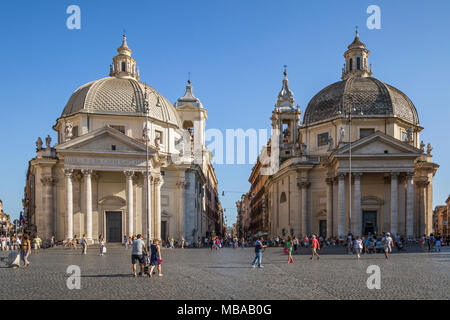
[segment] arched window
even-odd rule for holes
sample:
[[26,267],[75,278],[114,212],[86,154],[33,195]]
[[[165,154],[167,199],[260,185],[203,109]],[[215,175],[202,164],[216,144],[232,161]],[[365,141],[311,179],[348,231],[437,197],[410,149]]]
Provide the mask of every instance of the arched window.
[[352,59],[350,59],[349,64],[349,71],[352,71]]
[[361,62],[360,57],[357,57],[357,70],[360,70],[361,68]]
[[126,71],[126,63],[124,62],[122,62],[122,71]]
[[282,192],[280,199],[280,203],[283,203],[287,201],[286,195],[285,192]]

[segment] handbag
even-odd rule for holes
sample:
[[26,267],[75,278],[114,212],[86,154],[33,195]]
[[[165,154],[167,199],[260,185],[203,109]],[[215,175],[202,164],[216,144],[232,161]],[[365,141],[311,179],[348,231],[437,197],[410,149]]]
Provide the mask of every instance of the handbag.
[[107,251],[106,247],[103,247],[102,252],[102,253],[106,253]]
[[164,260],[159,258],[157,259],[158,263],[162,263],[163,261]]

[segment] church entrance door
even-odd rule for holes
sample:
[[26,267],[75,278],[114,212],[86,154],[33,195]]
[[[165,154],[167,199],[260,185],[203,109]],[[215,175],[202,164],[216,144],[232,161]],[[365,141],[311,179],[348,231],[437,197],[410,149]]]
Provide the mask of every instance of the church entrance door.
[[321,236],[325,239],[327,236],[326,232],[327,226],[327,221],[325,220],[320,220],[319,223],[319,236]]
[[166,241],[167,239],[167,221],[161,221],[161,237],[163,241]]
[[120,211],[109,211],[107,212],[106,213],[106,242],[109,243],[111,242],[120,243],[122,242],[122,212]]
[[375,211],[363,211],[363,215],[362,224],[363,235],[368,235],[369,233],[373,234],[377,232],[377,212]]

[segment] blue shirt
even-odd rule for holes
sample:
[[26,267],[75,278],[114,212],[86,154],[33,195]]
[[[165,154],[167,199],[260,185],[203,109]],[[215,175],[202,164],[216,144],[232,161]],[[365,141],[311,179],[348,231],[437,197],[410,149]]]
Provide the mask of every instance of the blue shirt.
[[255,253],[261,253],[263,248],[262,249],[262,244],[258,239],[255,243]]

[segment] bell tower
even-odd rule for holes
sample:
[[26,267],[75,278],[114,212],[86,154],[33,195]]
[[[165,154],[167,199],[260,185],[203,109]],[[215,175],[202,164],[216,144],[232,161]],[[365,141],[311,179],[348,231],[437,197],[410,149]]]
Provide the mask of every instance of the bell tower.
[[358,77],[369,77],[372,75],[371,64],[369,68],[368,59],[370,51],[366,49],[366,45],[360,41],[358,31],[356,27],[356,34],[353,42],[348,46],[348,50],[344,53],[345,61],[344,66],[342,70],[342,80],[345,80],[353,76]]
[[282,83],[282,88],[280,92],[271,117],[273,133],[271,139],[278,138],[280,149],[280,158],[288,158],[295,155],[296,151],[298,148],[300,115],[301,113],[298,104],[295,108],[294,105],[295,101],[293,97],[294,95],[290,89],[287,77],[286,64],[284,67],[284,77]]

